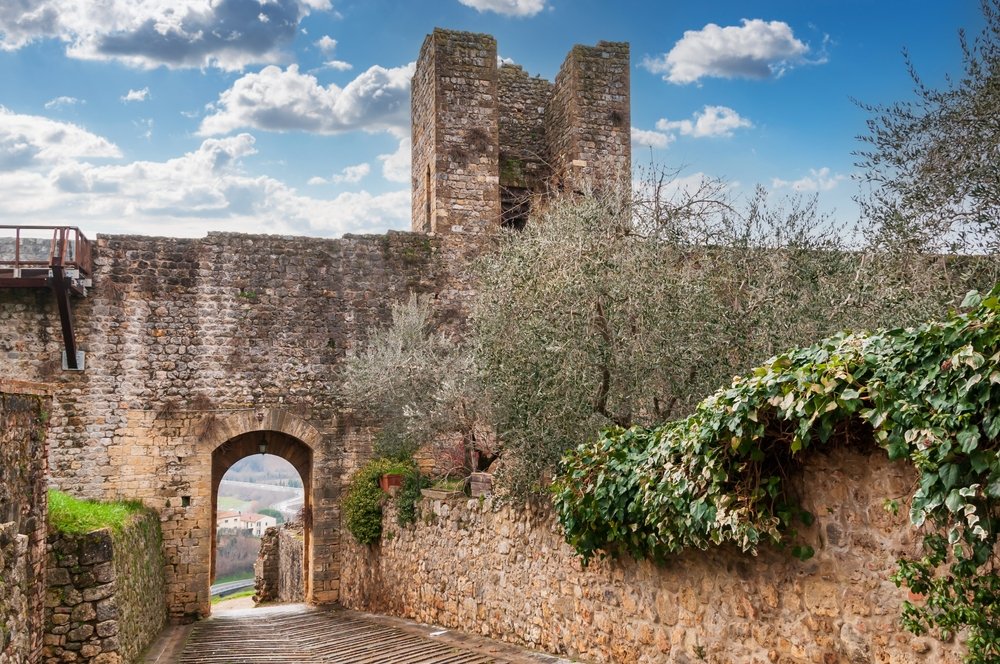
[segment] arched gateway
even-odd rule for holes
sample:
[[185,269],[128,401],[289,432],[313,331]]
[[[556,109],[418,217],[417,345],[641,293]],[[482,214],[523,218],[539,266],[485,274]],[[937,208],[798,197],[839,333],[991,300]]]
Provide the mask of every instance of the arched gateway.
[[[218,490],[224,474],[236,462],[249,456],[263,453],[278,456],[286,460],[297,470],[303,481],[305,514],[303,570],[305,598],[307,602],[318,603],[336,600],[337,575],[326,562],[337,546],[335,511],[313,510],[316,500],[322,501],[328,491],[317,491],[317,479],[329,474],[324,483],[328,488],[339,483],[336,475],[323,470],[333,468],[322,462],[331,460],[323,451],[323,435],[314,427],[300,418],[278,409],[263,409],[237,412],[217,418],[200,446],[201,454],[211,454],[211,503],[199,506],[198,512],[210,512],[211,545],[199,547],[203,557],[201,563],[210,569],[208,576],[198,574],[194,580],[200,615],[207,615],[210,610],[208,585],[214,577],[215,551],[215,527],[218,510]],[[317,551],[324,552],[317,561]]]

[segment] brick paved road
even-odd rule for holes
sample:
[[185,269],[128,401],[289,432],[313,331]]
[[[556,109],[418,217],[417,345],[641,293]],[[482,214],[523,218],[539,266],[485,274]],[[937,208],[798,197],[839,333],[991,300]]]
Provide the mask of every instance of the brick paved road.
[[344,610],[309,607],[302,605],[277,605],[271,607],[226,611],[188,627],[170,638],[147,654],[146,664],[169,662],[179,664],[303,664],[335,662],[339,664],[520,664],[559,663],[568,661],[448,630],[442,630],[390,618],[375,617]]

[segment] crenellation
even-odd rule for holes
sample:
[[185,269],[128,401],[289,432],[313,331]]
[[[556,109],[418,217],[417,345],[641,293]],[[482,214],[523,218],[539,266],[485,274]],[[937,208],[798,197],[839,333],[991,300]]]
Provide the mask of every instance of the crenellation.
[[574,190],[606,177],[630,177],[629,44],[600,41],[595,47],[574,46],[554,83],[528,75],[520,65],[496,65],[496,42],[488,35],[436,29],[423,43],[413,79],[411,120],[412,132],[412,229],[451,238],[444,245],[444,260],[457,265],[466,264],[499,226],[521,227],[525,223],[533,200],[551,190],[569,185]]

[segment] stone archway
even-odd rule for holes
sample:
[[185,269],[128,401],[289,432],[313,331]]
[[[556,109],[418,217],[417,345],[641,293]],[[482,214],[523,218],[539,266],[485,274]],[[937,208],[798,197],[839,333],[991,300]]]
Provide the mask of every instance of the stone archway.
[[289,462],[298,473],[303,483],[304,513],[303,536],[303,582],[304,597],[310,597],[311,579],[311,560],[308,554],[311,550],[311,499],[313,456],[311,448],[298,439],[283,432],[263,430],[245,433],[223,442],[212,452],[212,540],[211,545],[210,582],[214,581],[215,573],[217,541],[218,491],[222,480],[228,470],[238,461],[257,454],[267,454],[277,456]]
[[[266,453],[281,457],[290,463],[300,475],[304,486],[304,534],[303,577],[306,602],[322,601],[322,597],[316,596],[315,527],[313,513],[317,475],[316,466],[323,437],[317,429],[306,422],[281,410],[267,409],[239,412],[218,420],[206,442],[211,452],[211,545],[208,549],[209,557],[207,581],[210,585],[214,577],[216,546],[216,519],[218,512],[218,490],[223,477],[232,465],[243,458],[261,453],[262,446]],[[205,587],[206,598],[209,590]]]

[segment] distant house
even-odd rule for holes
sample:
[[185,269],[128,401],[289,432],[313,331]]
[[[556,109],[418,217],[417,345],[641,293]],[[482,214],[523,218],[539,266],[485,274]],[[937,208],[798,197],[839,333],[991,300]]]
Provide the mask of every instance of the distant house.
[[271,516],[250,512],[246,513],[230,511],[218,513],[217,520],[217,529],[221,530],[224,529],[247,530],[252,532],[255,536],[259,537],[263,535],[265,530],[269,527],[277,525],[277,520]]

